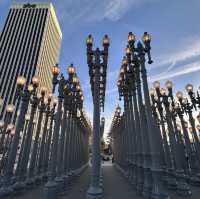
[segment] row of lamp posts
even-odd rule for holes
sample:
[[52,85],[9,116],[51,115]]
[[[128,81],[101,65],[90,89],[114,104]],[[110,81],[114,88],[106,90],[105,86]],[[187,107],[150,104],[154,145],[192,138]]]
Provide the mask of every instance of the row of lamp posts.
[[53,78],[53,93],[55,92],[56,84],[58,84],[58,98],[54,97],[51,93],[47,94],[47,88],[39,86],[39,79],[36,75],[32,79],[32,84],[28,85],[25,78],[21,76],[17,78],[17,98],[20,104],[20,108],[17,115],[16,122],[12,124],[12,117],[15,107],[10,104],[7,106],[5,120],[0,122],[0,141],[1,145],[0,168],[1,173],[0,182],[0,196],[3,197],[15,193],[19,194],[37,185],[43,184],[47,181],[44,191],[45,198],[57,198],[58,193],[63,191],[68,187],[70,180],[81,172],[87,167],[88,159],[88,142],[91,131],[91,126],[83,108],[83,102],[84,98],[80,83],[73,65],[68,66],[68,73],[69,77],[66,81],[61,73],[59,77],[60,69],[57,65],[52,68]]
[[148,64],[152,63],[150,52],[150,45],[151,37],[146,31],[143,36],[143,44],[139,41],[135,47],[136,37],[131,31],[128,36],[128,44],[126,50],[126,55],[123,59],[118,82],[117,82],[120,100],[123,98],[124,105],[122,114],[121,108],[117,106],[111,125],[110,132],[112,143],[115,162],[116,167],[125,175],[136,190],[138,194],[143,195],[144,198],[170,198],[166,189],[176,191],[178,195],[189,197],[192,193],[191,186],[199,186],[200,179],[199,176],[199,162],[200,158],[199,149],[200,145],[199,140],[199,125],[196,126],[196,122],[199,121],[199,114],[196,120],[195,116],[200,106],[200,97],[198,91],[195,93],[191,84],[186,85],[186,90],[188,94],[188,98],[184,97],[183,93],[179,91],[174,97],[173,92],[173,86],[171,81],[166,81],[166,89],[160,87],[160,81],[153,82],[154,88],[148,89],[147,76],[145,64],[145,58],[147,54]]

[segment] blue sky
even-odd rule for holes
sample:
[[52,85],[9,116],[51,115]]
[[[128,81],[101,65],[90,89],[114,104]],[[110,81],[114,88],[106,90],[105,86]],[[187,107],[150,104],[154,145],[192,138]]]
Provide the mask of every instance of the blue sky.
[[[77,68],[78,72],[84,92],[85,98],[85,107],[91,118],[93,109],[91,98],[90,86],[88,82],[88,67],[86,63],[86,51],[85,40],[88,34],[92,34],[95,40],[95,46],[101,46],[102,38],[104,34],[108,34],[110,38],[111,42],[109,57],[108,78],[105,111],[103,114],[106,118],[106,131],[108,131],[111,119],[115,108],[118,103],[118,96],[116,87],[116,83],[119,71],[121,61],[127,41],[127,35],[131,30],[139,40],[145,30],[152,35],[152,56],[154,63],[150,66],[147,65],[150,86],[154,80],[161,80],[162,85],[168,79],[173,81],[175,85],[175,90],[183,90],[187,83],[193,83],[197,88],[200,84],[200,31],[199,20],[200,0],[170,0],[166,1],[162,0],[73,0],[53,0],[52,2],[55,8],[61,27],[63,35],[62,48],[60,58],[60,64],[64,73],[69,64],[73,62]],[[0,0],[0,30],[2,30],[9,7],[13,1],[9,0]],[[41,0],[39,1],[34,0],[28,2],[51,2]],[[25,2],[18,0],[14,2]]]

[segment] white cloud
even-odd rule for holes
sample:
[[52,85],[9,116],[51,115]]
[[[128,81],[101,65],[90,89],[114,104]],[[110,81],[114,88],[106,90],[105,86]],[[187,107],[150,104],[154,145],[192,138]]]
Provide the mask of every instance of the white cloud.
[[74,23],[91,22],[95,22],[100,21],[104,19],[107,19],[113,21],[117,21],[123,17],[131,8],[142,5],[146,3],[153,2],[157,1],[155,0],[103,0],[92,0],[94,1],[86,0],[78,1],[74,2],[73,0],[69,0],[64,2],[60,0],[60,4],[58,6],[58,11],[60,14],[60,18],[61,20],[65,20],[65,23],[74,24]]
[[200,55],[200,37],[198,36],[192,36],[194,37],[185,38],[181,45],[175,48],[175,51],[172,47],[172,51],[168,54],[165,54],[158,58],[157,63],[150,68],[154,69],[152,68],[162,67],[165,65],[169,65],[167,69],[167,71],[169,71],[175,67],[178,62],[182,62]]
[[117,21],[127,13],[131,8],[140,6],[146,3],[151,3],[157,1],[155,0],[110,0],[105,9],[104,16],[104,17],[113,21]]
[[104,17],[109,19],[113,21],[116,21],[120,19],[126,12],[130,10],[133,5],[138,3],[140,1],[136,0],[110,0],[105,9]]
[[150,76],[149,79],[150,82],[153,82],[157,80],[164,80],[172,78],[183,75],[188,74],[193,72],[198,71],[200,70],[200,61],[199,61],[189,64],[186,65],[178,68],[178,69],[173,70],[169,72],[168,71],[161,74],[158,74],[154,76]]

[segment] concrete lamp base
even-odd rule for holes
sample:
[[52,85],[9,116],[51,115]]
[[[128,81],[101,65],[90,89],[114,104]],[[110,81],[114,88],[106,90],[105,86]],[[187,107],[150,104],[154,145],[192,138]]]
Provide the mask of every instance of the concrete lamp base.
[[13,189],[13,188],[9,186],[5,187],[7,186],[4,186],[0,188],[0,198],[3,198],[8,196],[12,194],[14,190]]
[[57,183],[54,181],[48,181],[45,186],[44,189],[44,199],[57,199]]
[[65,182],[63,177],[56,177],[55,180],[57,184],[57,192],[60,193],[64,191]]
[[103,196],[103,192],[101,188],[100,187],[96,187],[90,186],[87,192],[87,199],[102,199]]

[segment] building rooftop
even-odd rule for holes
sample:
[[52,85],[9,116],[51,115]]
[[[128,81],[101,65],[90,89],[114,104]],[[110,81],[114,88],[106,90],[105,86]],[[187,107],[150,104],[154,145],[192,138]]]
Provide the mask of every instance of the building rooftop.
[[62,38],[62,34],[61,29],[59,24],[58,19],[56,15],[54,7],[52,3],[30,3],[32,4],[28,3],[13,3],[10,8],[13,9],[20,9],[25,8],[23,9],[31,8],[29,9],[34,8],[45,8],[49,9],[52,15],[52,16],[54,19],[56,27],[61,38]]

